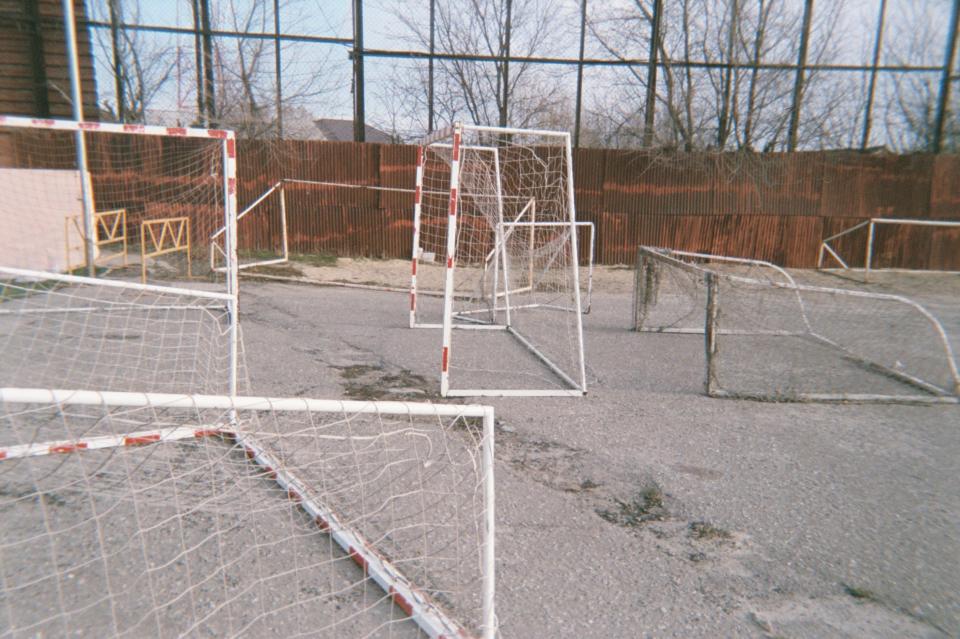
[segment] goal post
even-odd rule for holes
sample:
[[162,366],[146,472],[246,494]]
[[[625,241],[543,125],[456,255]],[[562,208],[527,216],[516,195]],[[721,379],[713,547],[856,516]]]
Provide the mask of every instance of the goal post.
[[[411,328],[441,328],[440,377],[443,396],[577,396],[586,392],[586,373],[583,353],[582,314],[577,233],[578,229],[573,194],[572,151],[568,133],[456,124],[423,140],[418,148],[414,202],[414,224],[409,315]],[[444,292],[441,300],[425,293],[438,288]]]
[[434,637],[495,637],[493,411],[490,407],[307,399],[22,388],[0,388],[0,450],[3,572],[2,625],[13,634],[70,634],[82,632],[144,636],[299,634],[335,637],[407,632]]
[[[224,233],[220,251],[235,261],[236,195],[236,143],[233,131],[31,118],[0,115],[0,185],[6,195],[0,209],[0,244],[3,265],[45,271],[65,271],[73,265],[72,246],[79,240],[95,252],[110,250],[101,239],[98,221],[109,212],[123,211],[122,228],[111,226],[109,238],[139,238],[143,222],[186,217],[195,246],[191,257],[202,260],[195,267],[205,263],[208,239],[218,228],[229,229],[231,238]],[[153,279],[183,279],[187,272],[185,252],[175,252],[152,262]],[[79,216],[82,223],[64,225],[66,220]]]
[[773,401],[914,403],[960,403],[960,375],[953,345],[941,322],[927,308],[904,296],[799,284],[787,271],[760,261],[646,247],[639,247],[633,322],[636,330],[648,333],[704,335],[706,358],[705,389],[710,396]]

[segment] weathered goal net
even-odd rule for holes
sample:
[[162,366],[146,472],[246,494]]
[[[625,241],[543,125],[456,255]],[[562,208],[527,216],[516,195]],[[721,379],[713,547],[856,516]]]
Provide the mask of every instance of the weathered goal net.
[[706,388],[709,395],[776,401],[875,401],[879,402],[956,403],[960,394],[960,377],[952,344],[942,324],[926,309],[910,299],[900,296],[797,284],[788,272],[766,262],[642,247],[638,251],[633,325],[636,331],[704,335],[706,355]]
[[[211,234],[224,227],[235,203],[235,143],[232,131],[35,119],[0,115],[0,187],[5,195],[0,202],[0,251],[3,265],[51,271],[89,271],[88,257],[98,270],[137,265],[144,279],[183,279],[206,272]],[[215,248],[226,253],[225,236],[221,236]]]
[[263,636],[493,636],[493,412],[487,407],[251,397],[237,393],[245,388],[234,295],[0,267],[0,510],[0,634],[12,636]]
[[[442,327],[441,392],[445,395],[581,395],[586,389],[579,280],[579,263],[569,135],[565,133],[457,125],[424,141],[418,153],[410,318],[411,327]],[[441,290],[442,297],[429,294]]]

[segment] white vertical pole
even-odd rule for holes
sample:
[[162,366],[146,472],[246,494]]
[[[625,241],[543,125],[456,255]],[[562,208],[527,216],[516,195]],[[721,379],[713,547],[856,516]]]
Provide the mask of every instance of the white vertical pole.
[[495,185],[497,204],[498,228],[494,238],[498,249],[498,254],[494,255],[495,265],[495,271],[493,295],[493,321],[496,322],[498,264],[497,259],[502,260],[504,287],[504,299],[506,322],[507,327],[511,325],[511,306],[509,289],[510,279],[506,248],[505,244],[506,240],[504,230],[502,184],[502,178],[499,160],[499,148],[494,148],[494,166],[496,177]]
[[236,397],[238,389],[239,359],[238,349],[239,335],[239,290],[237,243],[236,154],[236,142],[233,132],[228,131],[222,143],[223,169],[224,217],[226,282],[227,292],[232,297],[228,303],[229,309],[229,392],[230,397]]
[[281,221],[282,243],[282,256],[284,260],[289,260],[288,232],[284,182],[280,181],[280,203]]
[[420,232],[423,190],[424,168],[426,148],[420,144],[417,149],[416,174],[414,201],[414,222],[412,247],[410,306],[409,327],[414,328],[416,324],[417,282],[417,270],[420,247]]
[[865,281],[868,279],[870,272],[872,258],[875,226],[874,221],[875,220],[871,219],[868,228],[868,234],[866,251],[865,262]]
[[[84,252],[88,275],[92,277],[96,276],[95,260],[96,232],[94,221],[93,189],[87,166],[87,154],[83,129],[78,129],[75,133],[76,159],[80,174],[84,233]],[[62,7],[66,40],[68,68],[71,86],[71,94],[73,117],[77,122],[82,122],[84,118],[76,36],[74,9],[72,0],[62,0]]]
[[565,148],[567,164],[567,195],[569,203],[569,231],[571,239],[571,253],[573,281],[573,288],[575,299],[575,317],[577,336],[577,345],[579,357],[580,390],[586,393],[587,389],[583,337],[583,323],[579,277],[579,262],[576,219],[572,147],[569,132],[565,136]]
[[494,408],[486,407],[484,412],[482,454],[483,458],[484,518],[483,563],[482,587],[483,591],[482,600],[483,632],[484,639],[493,639],[496,635],[495,594],[495,503],[494,466]]
[[446,269],[442,335],[441,374],[441,395],[446,396],[449,390],[449,369],[451,353],[454,287],[454,273],[456,257],[457,219],[460,156],[463,127],[461,123],[456,123],[453,128],[453,139],[451,161],[451,165],[446,254]]

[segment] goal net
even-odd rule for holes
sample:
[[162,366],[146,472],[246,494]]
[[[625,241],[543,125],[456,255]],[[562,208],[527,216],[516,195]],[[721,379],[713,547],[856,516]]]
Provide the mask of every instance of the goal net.
[[0,526],[2,632],[11,636],[263,636],[492,636],[492,411],[479,407],[386,404],[313,400],[0,388],[0,503],[5,514]]
[[902,296],[797,284],[786,271],[762,262],[641,247],[638,253],[637,286],[635,291],[634,322],[636,330],[645,332],[703,334],[706,352],[706,388],[709,395],[776,401],[863,401],[929,403],[956,403],[960,394],[960,377],[952,344],[942,324],[926,308]]
[[15,636],[94,634],[101,636],[257,636],[277,632],[284,636],[493,636],[493,412],[488,407],[247,397],[235,394],[246,387],[233,295],[2,267],[0,273],[0,499],[4,513],[0,538],[0,633]]
[[[586,389],[583,349],[577,227],[573,197],[571,150],[567,133],[457,125],[424,141],[418,153],[410,318],[411,326],[442,328],[441,391],[443,395],[582,395]],[[443,297],[430,296],[427,291],[443,290]]]
[[[85,267],[88,250],[98,268],[119,268],[125,264],[136,265],[146,279],[181,279],[206,272],[211,234],[229,223],[230,209],[235,207],[235,143],[231,131],[34,119],[0,115],[0,186],[5,194],[0,205],[0,251],[6,266],[61,272]],[[225,235],[220,238],[221,252],[225,252]],[[123,260],[117,256],[126,247]]]

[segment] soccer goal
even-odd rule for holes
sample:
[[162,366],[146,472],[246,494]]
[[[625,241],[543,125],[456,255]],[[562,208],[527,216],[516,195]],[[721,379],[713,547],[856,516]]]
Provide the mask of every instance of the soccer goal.
[[[0,185],[5,196],[0,204],[0,249],[4,266],[63,272],[80,264],[98,267],[120,267],[132,258],[108,259],[125,249],[128,237],[141,247],[138,267],[146,268],[151,279],[187,279],[189,259],[195,275],[205,273],[209,237],[218,229],[225,227],[236,206],[236,148],[232,131],[37,119],[0,115]],[[183,239],[192,236],[194,245],[188,256]],[[227,237],[219,236],[221,253],[227,252]],[[121,210],[123,215],[108,216]]]
[[[418,150],[410,305],[410,327],[442,329],[441,392],[444,396],[581,395],[586,392],[576,215],[574,206],[570,139],[568,133],[458,125],[424,139]],[[427,295],[427,291],[443,290],[442,299]]]
[[941,322],[919,303],[901,296],[798,284],[788,272],[762,261],[641,247],[638,252],[633,327],[641,332],[704,335],[706,356],[705,389],[710,396],[776,401],[956,403],[960,400],[960,377],[952,344]]
[[494,636],[493,412],[489,407],[247,397],[234,294],[3,267],[0,272],[0,502],[5,514],[0,526],[0,634],[127,636],[398,636]]
[[871,218],[823,239],[819,248],[817,268],[827,270],[825,263],[833,263],[841,272],[862,271],[865,282],[874,270],[930,270],[929,266],[904,262],[900,257],[900,247],[912,244],[916,246],[930,246],[929,254],[939,254],[946,267],[939,269],[951,272],[960,271],[960,266],[953,257],[957,252],[956,247],[960,245],[960,220]]

